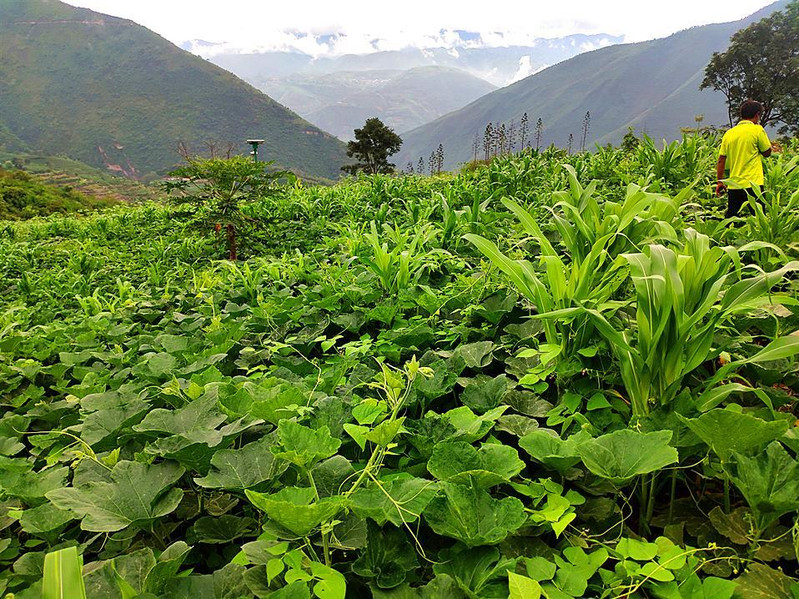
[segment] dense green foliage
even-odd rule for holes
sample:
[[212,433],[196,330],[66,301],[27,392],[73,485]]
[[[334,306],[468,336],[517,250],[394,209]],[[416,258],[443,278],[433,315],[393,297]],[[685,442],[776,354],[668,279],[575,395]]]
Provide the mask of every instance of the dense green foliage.
[[242,151],[245,139],[255,136],[264,138],[263,156],[280,157],[281,166],[308,177],[335,179],[346,159],[343,144],[226,71],[180,49],[163,38],[134,23],[58,2],[41,0],[4,0],[0,5],[0,81],[4,81],[0,106],[0,150],[15,152],[26,151],[67,155],[94,166],[135,178],[149,179],[154,172],[163,174],[179,163],[178,144],[184,143],[192,154],[204,152],[208,143],[221,147],[230,144]]
[[8,171],[0,168],[0,220],[13,220],[41,216],[45,216],[56,213],[71,213],[111,206],[117,203],[113,200],[93,198],[76,191],[67,186],[56,186],[44,183],[35,177],[23,171]]
[[756,99],[763,104],[762,126],[779,125],[782,133],[799,134],[799,2],[793,0],[785,8],[735,33],[727,51],[714,53],[706,69],[701,88],[711,88],[723,93],[727,101],[730,127],[739,117],[739,107],[747,99]]
[[365,175],[330,188],[301,186],[241,204],[242,212],[261,223],[235,263],[222,259],[226,250],[197,231],[181,208],[148,204],[81,218],[56,216],[0,225],[0,589],[25,599],[66,588],[81,597],[75,574],[81,558],[87,598],[504,598],[648,597],[665,598],[795,598],[799,536],[799,469],[796,262],[799,146],[769,159],[765,199],[754,213],[726,223],[713,189],[716,140],[690,137],[660,149],[645,138],[634,148],[568,156],[556,150],[501,158],[462,174],[434,177]]

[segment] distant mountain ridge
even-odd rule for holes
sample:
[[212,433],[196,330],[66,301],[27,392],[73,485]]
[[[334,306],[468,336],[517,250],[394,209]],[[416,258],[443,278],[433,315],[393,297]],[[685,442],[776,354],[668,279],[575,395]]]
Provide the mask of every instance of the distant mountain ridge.
[[724,125],[727,121],[726,103],[721,93],[699,90],[705,67],[714,51],[725,51],[734,32],[786,6],[789,0],[781,0],[740,21],[695,27],[661,39],[631,44],[620,44],[581,54],[485,96],[458,110],[403,135],[404,145],[394,161],[399,165],[425,158],[441,143],[445,149],[445,168],[450,169],[473,158],[473,145],[476,138],[482,153],[482,137],[488,123],[518,123],[526,111],[532,130],[538,117],[543,123],[542,146],[553,144],[565,148],[570,134],[580,143],[585,115],[590,111],[590,127],[586,145],[618,143],[630,126],[657,139],[677,139],[681,127],[692,126],[697,115],[703,115],[705,125]]
[[167,171],[181,160],[176,148],[180,142],[197,153],[208,143],[224,147],[230,143],[236,152],[246,152],[246,138],[257,137],[267,140],[259,153],[266,159],[275,159],[279,165],[311,178],[337,178],[340,166],[347,162],[344,144],[223,69],[180,49],[158,35],[130,21],[70,6],[56,0],[1,0],[0,11],[0,151],[32,151],[52,155],[65,155],[136,179]]
[[[184,45],[244,79],[321,128],[347,141],[352,138],[354,128],[361,126],[367,118],[377,117],[400,133],[413,129],[459,108],[501,86],[587,50],[619,43],[622,38],[605,35],[573,35],[561,38],[536,40],[529,46],[489,47],[476,32],[458,31],[441,31],[449,46],[409,47],[399,50],[337,55],[331,54],[344,35],[316,36],[310,43],[329,52],[318,57],[294,49],[256,53],[232,53],[228,47],[195,41]],[[308,36],[297,34],[294,41],[309,43]]]
[[577,34],[556,38],[539,38],[527,45],[486,46],[482,41],[473,37],[480,34],[458,31],[463,43],[448,46],[436,45],[385,51],[377,49],[368,53],[315,56],[295,48],[257,52],[240,52],[225,45],[218,45],[196,40],[182,44],[184,48],[203,56],[259,87],[263,81],[294,74],[321,75],[345,71],[367,71],[393,69],[405,70],[418,67],[435,66],[460,69],[498,86],[502,86],[583,52],[624,42],[623,37],[604,34]]
[[264,91],[314,124],[346,141],[352,139],[354,129],[362,126],[367,118],[376,117],[398,132],[410,130],[452,111],[496,89],[494,85],[458,69],[426,66],[407,70],[349,71],[319,76],[296,74],[290,77],[273,79],[263,85]]

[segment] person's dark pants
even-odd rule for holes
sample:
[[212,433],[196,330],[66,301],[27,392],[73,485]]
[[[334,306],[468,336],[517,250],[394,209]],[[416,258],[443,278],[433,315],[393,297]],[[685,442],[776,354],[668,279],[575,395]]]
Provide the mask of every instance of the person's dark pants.
[[[746,189],[728,189],[728,204],[725,218],[730,218],[738,215],[743,205],[746,204],[749,198],[757,198],[754,186]],[[765,187],[760,186],[761,194]]]

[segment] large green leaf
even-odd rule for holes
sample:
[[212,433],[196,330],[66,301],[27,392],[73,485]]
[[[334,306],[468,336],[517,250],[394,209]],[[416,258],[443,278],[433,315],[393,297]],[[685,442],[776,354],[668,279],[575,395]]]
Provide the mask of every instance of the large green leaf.
[[114,532],[132,525],[144,525],[168,514],[176,509],[183,495],[183,490],[173,487],[183,474],[184,469],[172,462],[156,464],[144,464],[137,462],[119,461],[110,472],[111,482],[90,482],[82,486],[58,489],[48,492],[47,496],[56,507],[72,512],[82,519],[81,527],[85,530],[95,532]]
[[291,406],[305,405],[308,399],[300,387],[285,382],[275,378],[270,378],[260,384],[246,382],[241,391],[248,405],[250,414],[256,418],[260,418],[275,424],[291,415],[291,411],[287,409]]
[[196,520],[194,524],[187,532],[186,540],[192,543],[217,544],[227,544],[243,536],[251,536],[257,527],[256,521],[251,518],[243,518],[229,514],[226,514],[218,517],[204,516]]
[[460,402],[469,407],[476,412],[481,413],[497,407],[508,390],[509,384],[508,378],[503,374],[493,378],[489,378],[482,376],[475,379],[465,379],[468,384],[460,395]]
[[352,571],[357,575],[372,581],[381,589],[390,589],[398,586],[405,581],[407,572],[414,570],[418,564],[415,550],[408,540],[406,533],[401,529],[390,527],[382,529],[370,524],[367,547],[361,551],[358,558],[352,565]]
[[49,502],[34,508],[25,510],[20,517],[19,521],[22,528],[26,533],[37,535],[45,534],[60,528],[74,519],[74,514],[68,511],[61,510]]
[[206,575],[194,575],[172,579],[166,587],[164,595],[170,599],[239,599],[253,596],[244,580],[245,567],[234,564],[228,564],[222,569]]
[[324,522],[330,520],[344,508],[345,504],[344,498],[340,496],[325,498],[315,501],[315,492],[310,488],[287,487],[276,493],[269,495],[248,490],[245,492],[248,499],[259,509],[265,512],[270,518],[289,531],[300,537],[307,536],[311,531]]
[[577,451],[577,437],[584,441],[590,436],[577,434],[566,440],[560,439],[555,431],[548,429],[538,429],[530,432],[519,440],[519,446],[535,459],[549,468],[564,474],[580,462],[580,457]]
[[437,534],[457,539],[470,547],[497,544],[523,525],[526,520],[523,504],[517,498],[511,497],[496,499],[486,491],[475,486],[468,486],[450,483],[442,483],[442,493],[430,502],[424,512],[424,518]]
[[437,576],[447,575],[456,580],[458,587],[471,599],[477,598],[484,599],[506,599],[508,595],[508,572],[516,569],[517,558],[504,558],[496,547],[487,547],[467,548],[458,545],[439,553],[439,562],[434,565],[433,569]]
[[466,595],[458,586],[455,580],[451,577],[445,574],[440,574],[424,586],[412,587],[407,583],[393,589],[385,590],[375,586],[370,587],[374,599],[439,599],[443,598],[452,599],[466,599]]
[[583,442],[577,446],[577,451],[586,467],[593,473],[618,485],[626,484],[637,476],[659,470],[678,461],[677,450],[668,445],[672,435],[672,431],[660,431],[645,433],[624,429]]
[[267,436],[260,440],[249,444],[239,449],[229,449],[216,451],[211,459],[211,469],[207,476],[193,479],[198,485],[208,488],[221,488],[235,490],[242,490],[254,487],[263,482],[271,480],[281,474],[288,466],[287,462],[276,459],[271,450],[274,446],[274,441]]
[[732,452],[733,461],[725,466],[730,478],[745,497],[753,513],[756,525],[761,532],[782,515],[799,509],[799,462],[793,459],[778,441],[773,441],[766,450],[753,457]]
[[684,423],[724,461],[728,460],[732,452],[747,453],[757,451],[784,434],[788,429],[788,422],[784,420],[773,421],[769,422],[753,416],[728,409],[713,409],[694,419],[684,418],[678,414],[679,419]]
[[457,432],[456,437],[460,440],[466,441],[470,443],[481,439],[493,428],[498,418],[502,416],[509,406],[502,405],[490,410],[479,416],[478,416],[467,406],[463,406],[450,410],[444,414],[455,428]]
[[204,444],[211,448],[219,445],[226,436],[235,435],[254,423],[240,420],[218,429],[228,417],[219,410],[216,400],[212,398],[202,398],[191,402],[176,410],[160,409],[153,410],[137,425],[132,428],[137,432],[154,434],[160,436],[179,437],[183,445],[188,444]]
[[286,460],[301,467],[306,468],[323,459],[330,457],[336,453],[341,444],[341,440],[332,437],[329,428],[325,426],[314,430],[291,420],[281,420],[278,425],[278,434],[283,451],[274,451],[275,456]]
[[524,463],[519,459],[517,450],[509,446],[487,443],[477,449],[470,444],[462,441],[451,441],[438,444],[435,448],[427,466],[429,472],[439,480],[467,485],[472,484],[485,489],[508,482],[524,468]]
[[13,496],[23,500],[30,505],[40,504],[48,492],[65,486],[69,470],[65,467],[46,468],[38,472],[17,472],[5,473],[0,480],[0,489],[7,495]]
[[494,343],[491,341],[482,341],[473,343],[460,345],[455,349],[454,356],[463,358],[467,367],[474,369],[479,369],[489,365],[493,358],[491,353],[494,348]]
[[737,599],[795,599],[797,595],[791,590],[797,586],[795,582],[781,571],[759,563],[752,563],[747,567],[745,572],[735,580],[737,587],[733,596]]
[[404,523],[414,523],[438,491],[438,483],[428,480],[414,477],[406,473],[396,476],[389,480],[375,482],[366,487],[358,488],[351,497],[353,511],[360,516],[371,518],[380,525],[390,522],[396,526],[400,526]]

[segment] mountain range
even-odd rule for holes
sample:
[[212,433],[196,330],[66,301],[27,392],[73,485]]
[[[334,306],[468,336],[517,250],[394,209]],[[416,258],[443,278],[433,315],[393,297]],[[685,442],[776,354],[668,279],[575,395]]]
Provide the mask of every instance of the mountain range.
[[489,47],[475,32],[442,30],[437,42],[449,41],[447,46],[409,47],[399,50],[337,55],[332,54],[344,36],[317,36],[310,40],[308,35],[295,33],[295,41],[327,52],[316,57],[296,49],[250,53],[231,52],[228,47],[195,40],[182,45],[237,75],[318,126],[344,140],[351,140],[354,128],[362,126],[366,119],[375,116],[398,132],[408,131],[462,107],[493,90],[589,49],[620,43],[623,38],[606,35],[574,35],[553,39],[538,39],[525,46]]
[[755,21],[785,7],[789,0],[781,0],[740,21],[695,27],[661,39],[631,44],[619,44],[578,55],[482,97],[463,108],[402,135],[404,143],[399,154],[393,157],[395,164],[417,163],[420,157],[425,159],[442,143],[445,150],[444,168],[451,169],[473,159],[475,142],[479,145],[478,158],[482,150],[483,135],[488,123],[502,124],[519,123],[526,112],[531,129],[539,117],[542,121],[541,146],[567,147],[570,134],[580,144],[587,113],[589,122],[586,147],[596,144],[619,143],[630,127],[655,139],[675,139],[680,137],[682,127],[692,126],[700,114],[704,125],[728,125],[725,98],[718,92],[698,90],[712,53],[727,49],[733,33]]
[[267,83],[261,88],[277,101],[289,107],[314,124],[344,140],[352,139],[354,128],[363,126],[366,119],[376,116],[396,131],[407,131],[432,121],[496,89],[493,85],[462,70],[445,67],[427,66],[405,70],[345,71],[318,76],[297,74]]
[[225,70],[170,43],[158,35],[130,21],[71,6],[55,0],[1,0],[0,11],[0,151],[63,155],[133,178],[146,178],[165,173],[182,160],[177,150],[179,143],[194,154],[211,147],[246,152],[246,138],[265,138],[260,155],[311,179],[336,179],[341,165],[347,163],[344,144]]
[[[397,50],[375,50],[367,53],[323,54],[317,56],[303,52],[295,48],[257,52],[234,51],[226,46],[195,40],[182,43],[182,47],[206,58],[259,87],[272,80],[297,74],[320,75],[342,72],[386,70],[406,70],[419,67],[434,66],[459,69],[499,87],[503,86],[583,52],[620,43],[624,37],[602,34],[577,34],[556,38],[538,38],[526,45],[509,45],[487,46],[478,33],[464,31],[442,32],[442,38],[456,37],[446,45],[408,47]],[[313,46],[327,48],[338,41],[338,36],[327,35],[315,37]]]

